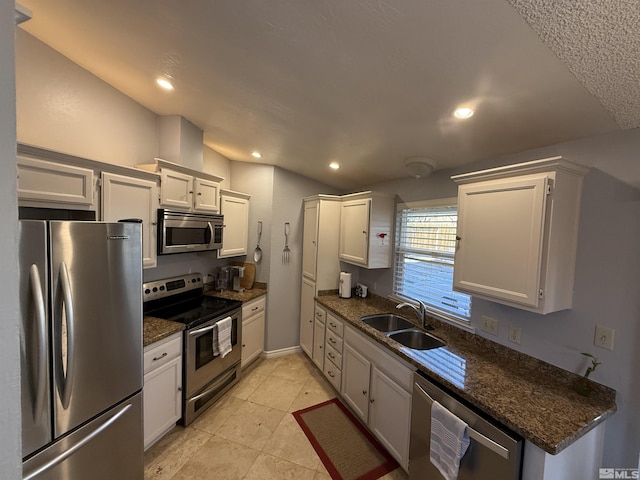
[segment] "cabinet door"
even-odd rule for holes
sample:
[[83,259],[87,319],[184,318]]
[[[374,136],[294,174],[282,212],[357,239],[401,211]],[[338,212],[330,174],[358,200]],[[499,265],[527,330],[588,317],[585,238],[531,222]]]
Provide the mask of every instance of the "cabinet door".
[[264,348],[264,325],[265,321],[264,310],[263,311],[243,321],[242,328],[242,340],[241,367],[243,368],[263,352]]
[[411,412],[411,405],[412,395],[377,368],[373,366],[371,374],[371,386],[369,416],[369,427],[376,436],[398,462],[406,469],[408,468],[408,456],[410,436]]
[[344,347],[343,355],[342,384],[341,393],[353,410],[362,421],[366,423],[368,418],[369,400],[369,386],[371,363],[364,356],[347,344]]
[[304,352],[311,358],[313,358],[313,346],[314,324],[314,311],[315,283],[312,281],[303,277],[301,291],[301,303],[300,326],[300,345]]
[[223,242],[222,247],[218,252],[218,258],[222,258],[245,255],[247,254],[248,231],[249,205],[249,200],[241,198],[233,197],[222,195],[220,199],[221,212],[224,216],[224,221]]
[[83,206],[89,208],[94,206],[93,197],[93,170],[41,160],[19,156],[17,164],[18,172],[18,199],[42,202],[50,202],[62,205],[62,208],[67,208],[71,205]]
[[313,354],[313,360],[320,370],[322,370],[324,365],[324,353],[325,331],[325,327],[324,323],[320,322],[319,320],[315,320],[314,323]]
[[193,177],[179,172],[163,168],[161,171],[161,205],[164,207],[176,207],[185,210],[191,210],[193,206]]
[[366,265],[368,258],[369,228],[370,207],[371,199],[362,199],[343,202],[341,206],[340,235],[340,244],[339,255],[340,259],[352,263]]
[[547,190],[547,174],[537,174],[508,179],[494,180],[459,186],[457,235],[460,239],[455,257],[454,288],[471,294],[476,293],[532,307],[538,306]]
[[143,401],[144,405],[144,449],[148,448],[176,423],[181,417],[181,385],[182,357],[180,356],[161,367],[148,373],[144,377]]
[[219,211],[220,208],[219,203],[219,183],[199,178],[194,178],[193,182],[194,202],[194,210],[200,212],[211,212],[215,213]]
[[158,202],[157,187],[156,182],[108,173],[102,173],[102,220],[108,222],[116,222],[121,219],[138,218],[142,220],[143,264],[144,268],[151,268],[156,266],[157,260],[157,240],[156,219]]
[[318,226],[319,201],[309,201],[304,203],[304,219],[303,244],[302,271],[303,275],[313,280],[316,280],[317,254]]

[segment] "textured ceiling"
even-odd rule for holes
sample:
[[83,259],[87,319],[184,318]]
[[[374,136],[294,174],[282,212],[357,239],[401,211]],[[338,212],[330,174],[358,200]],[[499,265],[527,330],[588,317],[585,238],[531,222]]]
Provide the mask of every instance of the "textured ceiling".
[[576,77],[602,104],[612,115],[620,126],[625,129],[640,127],[640,0],[509,0],[545,43],[567,66]]
[[[613,132],[638,124],[638,82],[630,86],[637,74],[639,28],[631,29],[627,40],[620,32],[629,26],[619,3],[631,8],[631,2],[573,2],[581,6],[569,8],[569,2],[514,2],[516,8],[505,0],[350,0],[218,0],[205,2],[192,0],[20,0],[33,14],[33,19],[20,27],[159,115],[181,115],[205,131],[205,143],[232,160],[255,161],[250,154],[254,149],[263,152],[261,160],[347,190],[407,175],[403,165],[408,156],[426,156],[437,161],[439,168],[456,167],[475,161],[599,134]],[[157,89],[153,82],[158,74],[172,75],[177,89],[170,95]],[[476,114],[465,122],[453,119],[450,112],[462,103],[476,107]],[[607,17],[621,30],[609,30],[609,38],[595,21],[579,22]],[[597,38],[598,52],[609,62],[599,61],[589,42]],[[328,169],[328,162],[336,160],[343,166],[336,173]],[[637,47],[630,59],[625,45]],[[576,36],[561,37],[567,29]]]

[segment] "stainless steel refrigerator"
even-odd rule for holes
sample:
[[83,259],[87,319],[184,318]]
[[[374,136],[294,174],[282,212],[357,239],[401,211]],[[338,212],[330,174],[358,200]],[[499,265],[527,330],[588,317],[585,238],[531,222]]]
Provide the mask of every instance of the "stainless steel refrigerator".
[[69,221],[46,221],[24,220],[20,222],[20,250],[21,356],[23,455],[23,478],[42,480],[139,480],[143,478],[142,361],[142,253],[140,224]]

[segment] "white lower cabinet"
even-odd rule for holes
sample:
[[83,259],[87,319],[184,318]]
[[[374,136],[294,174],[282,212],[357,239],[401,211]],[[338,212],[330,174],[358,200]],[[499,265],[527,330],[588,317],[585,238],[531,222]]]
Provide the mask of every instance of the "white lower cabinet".
[[144,348],[144,383],[143,394],[144,416],[144,449],[146,450],[172,428],[182,415],[181,393],[182,389],[182,331]]
[[313,358],[314,315],[314,302],[316,283],[304,277],[302,279],[301,296],[300,331],[300,346],[309,358]]
[[266,297],[262,296],[243,305],[242,310],[242,339],[241,368],[245,367],[259,356],[264,350],[265,313]]
[[404,469],[408,469],[411,409],[411,396],[413,367],[385,351],[363,335],[347,326],[344,332],[344,345],[342,357],[342,383],[341,394],[350,407]]

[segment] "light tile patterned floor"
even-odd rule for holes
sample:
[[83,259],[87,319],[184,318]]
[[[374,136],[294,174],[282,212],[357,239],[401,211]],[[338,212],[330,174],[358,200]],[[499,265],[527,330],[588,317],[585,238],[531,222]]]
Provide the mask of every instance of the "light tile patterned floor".
[[[306,437],[290,413],[338,396],[335,391],[304,354],[299,353],[275,358],[258,360],[243,372],[241,381],[222,399],[188,427],[177,427],[145,453],[145,480],[307,480],[329,480],[329,475]],[[385,480],[407,480],[404,470],[398,469],[381,478]]]

